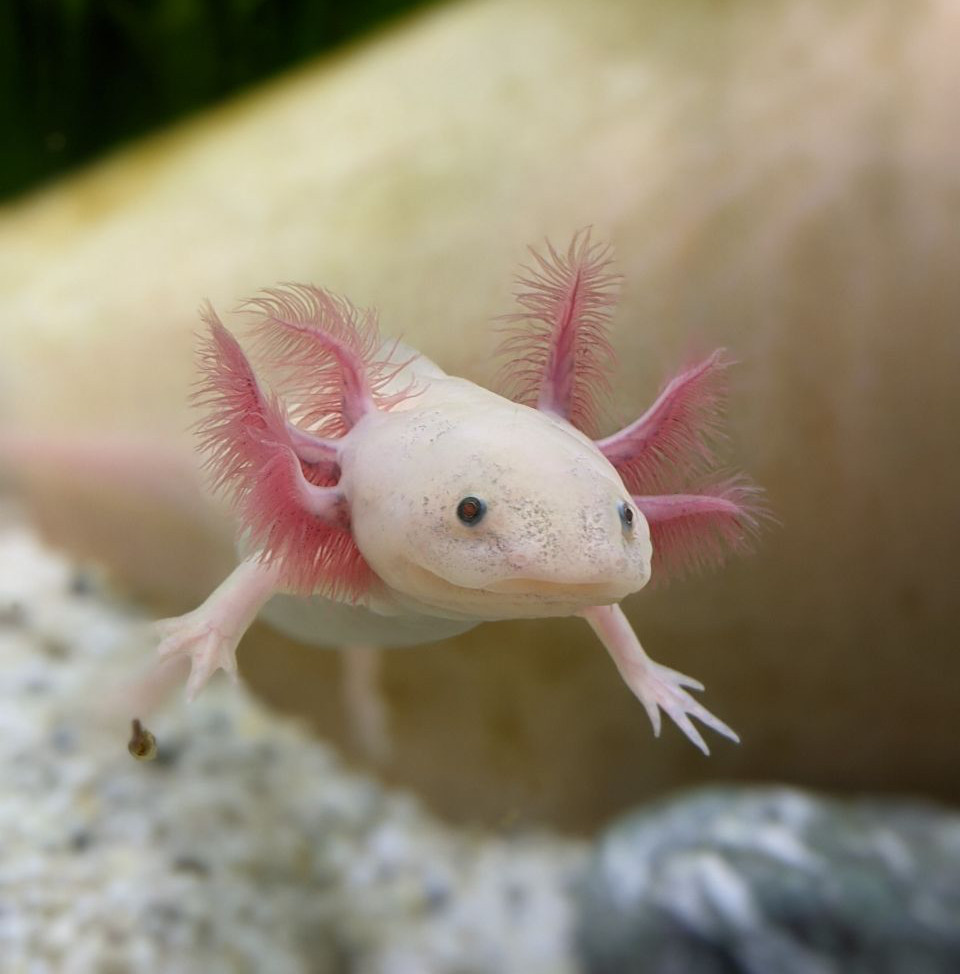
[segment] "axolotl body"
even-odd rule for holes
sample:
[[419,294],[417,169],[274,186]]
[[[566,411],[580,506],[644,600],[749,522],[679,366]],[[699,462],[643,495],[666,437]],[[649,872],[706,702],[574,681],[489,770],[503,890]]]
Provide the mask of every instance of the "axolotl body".
[[[189,658],[188,696],[193,696],[219,667],[235,674],[237,644],[257,614],[301,639],[326,646],[404,646],[445,638],[489,620],[580,615],[592,626],[659,733],[661,709],[706,753],[707,748],[691,717],[736,741],[736,734],[688,693],[703,685],[647,657],[618,603],[650,581],[652,571],[700,564],[746,544],[762,512],[755,488],[742,478],[710,481],[722,375],[728,362],[721,350],[677,374],[640,419],[602,440],[588,437],[613,359],[606,333],[619,278],[610,271],[610,252],[581,231],[562,254],[549,245],[519,277],[521,313],[508,316],[503,350],[513,359],[505,372],[512,399],[445,373],[429,359],[379,335],[375,316],[317,287],[294,285],[266,291],[245,306],[253,319],[251,359],[209,306],[203,312],[210,329],[200,351],[199,434],[216,487],[228,493],[236,510],[241,563],[197,610],[162,624],[161,658]],[[697,489],[674,489],[692,479]]]

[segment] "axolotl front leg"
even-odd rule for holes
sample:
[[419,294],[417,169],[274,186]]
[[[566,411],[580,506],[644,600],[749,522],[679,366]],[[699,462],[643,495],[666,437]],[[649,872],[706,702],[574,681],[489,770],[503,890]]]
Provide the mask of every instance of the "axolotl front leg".
[[704,754],[710,754],[709,749],[690,717],[694,717],[727,738],[739,743],[739,737],[732,729],[705,708],[689,694],[685,688],[702,691],[704,687],[702,683],[677,671],[657,663],[647,655],[619,605],[590,607],[579,613],[590,625],[610,654],[626,684],[642,703],[652,724],[655,736],[659,737],[661,726],[660,709],[664,711]]
[[181,657],[190,661],[190,672],[186,687],[187,698],[191,701],[219,668],[235,679],[237,674],[236,651],[242,637],[265,604],[279,589],[281,580],[279,568],[251,559],[242,561],[236,568],[197,609],[178,617],[159,621],[156,626],[161,638],[157,653],[163,661]]
[[[186,685],[186,698],[191,702],[220,668],[236,682],[237,676],[236,650],[246,631],[272,597],[282,591],[282,574],[277,567],[254,559],[243,560],[199,607],[184,615],[156,622],[155,628],[161,638],[157,653],[164,663],[170,664],[179,659],[189,662],[190,670]],[[379,649],[358,643],[342,649],[343,691],[351,732],[357,743],[370,758],[383,761],[391,750],[387,713],[379,683]]]

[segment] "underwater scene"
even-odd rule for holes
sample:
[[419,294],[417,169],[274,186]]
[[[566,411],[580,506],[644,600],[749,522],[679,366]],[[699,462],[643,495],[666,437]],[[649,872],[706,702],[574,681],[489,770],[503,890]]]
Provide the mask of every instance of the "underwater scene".
[[0,12],[0,100],[7,123],[0,176],[0,974],[956,974],[960,969],[960,574],[960,127],[960,8],[950,2],[613,0],[367,0],[354,4],[280,0],[14,3]]

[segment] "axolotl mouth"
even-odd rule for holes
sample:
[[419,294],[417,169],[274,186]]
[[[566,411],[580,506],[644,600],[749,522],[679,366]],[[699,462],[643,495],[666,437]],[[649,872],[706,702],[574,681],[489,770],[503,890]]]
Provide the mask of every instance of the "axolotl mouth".
[[406,597],[401,596],[400,601],[420,610],[427,607],[435,614],[451,618],[470,618],[489,621],[508,618],[530,618],[569,615],[589,606],[611,604],[640,589],[646,581],[625,573],[622,580],[607,580],[592,582],[558,581],[519,577],[513,577],[472,586],[455,584],[422,566],[408,566],[407,575],[408,586]]
[[599,602],[614,599],[618,596],[611,595],[611,585],[605,582],[583,583],[549,581],[532,578],[512,578],[482,586],[481,590],[496,594],[525,594],[533,596],[585,597],[592,598]]

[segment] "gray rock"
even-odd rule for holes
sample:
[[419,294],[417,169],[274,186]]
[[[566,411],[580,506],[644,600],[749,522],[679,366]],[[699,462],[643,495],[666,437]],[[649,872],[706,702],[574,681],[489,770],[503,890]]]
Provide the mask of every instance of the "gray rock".
[[580,889],[579,945],[588,974],[902,974],[955,974],[960,971],[960,815],[927,804],[902,800],[831,800],[784,788],[713,789],[684,794],[621,820],[601,838]]

